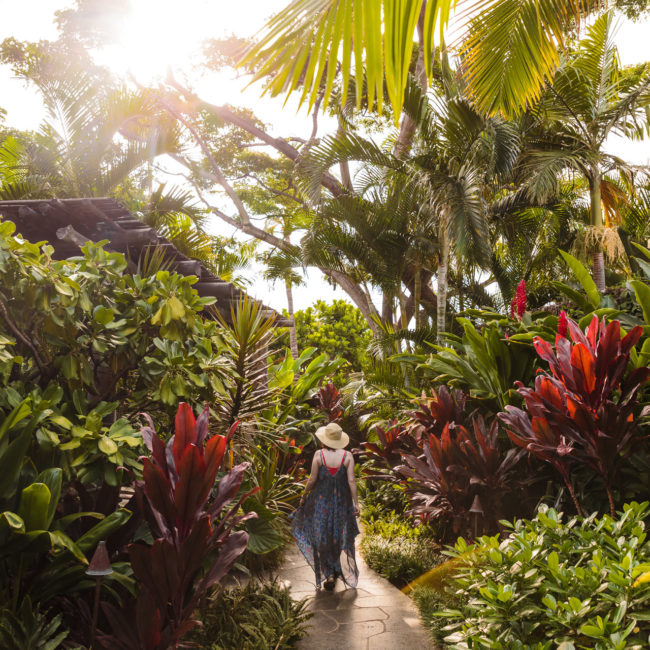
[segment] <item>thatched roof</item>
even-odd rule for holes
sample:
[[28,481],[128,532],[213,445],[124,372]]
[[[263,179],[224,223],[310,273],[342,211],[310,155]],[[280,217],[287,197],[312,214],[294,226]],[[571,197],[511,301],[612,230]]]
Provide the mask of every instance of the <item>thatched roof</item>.
[[[85,199],[67,199],[0,201],[0,215],[16,224],[18,233],[31,242],[47,240],[54,248],[54,258],[61,259],[80,255],[80,245],[89,240],[94,241],[109,240],[108,249],[124,253],[128,259],[138,261],[150,247],[160,248],[170,269],[187,276],[193,275],[199,278],[193,286],[201,296],[211,296],[217,299],[215,306],[227,322],[231,322],[231,306],[246,295],[242,290],[214,275],[200,262],[184,255],[169,241],[128,211],[120,202],[111,198],[89,198]],[[269,317],[274,317],[276,326],[287,326],[292,323],[269,307],[263,306]]]

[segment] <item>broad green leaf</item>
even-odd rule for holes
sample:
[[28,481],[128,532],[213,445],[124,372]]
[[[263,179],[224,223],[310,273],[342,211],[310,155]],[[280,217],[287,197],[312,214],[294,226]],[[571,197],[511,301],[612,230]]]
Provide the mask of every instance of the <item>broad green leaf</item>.
[[593,307],[587,298],[580,293],[562,282],[552,281],[551,285],[566,296],[575,303],[575,305],[588,314],[592,312]]
[[89,563],[84,554],[77,544],[75,544],[71,538],[63,532],[56,530],[49,532],[50,539],[53,545],[70,551],[77,560],[86,565]]
[[50,468],[38,474],[36,481],[47,485],[51,495],[49,505],[47,519],[44,529],[49,529],[53,519],[60,498],[62,485],[63,472],[61,468]]
[[638,280],[631,280],[630,284],[634,290],[637,301],[641,307],[646,325],[650,326],[650,286]]
[[31,412],[31,399],[26,399],[14,407],[7,417],[4,420],[0,426],[0,441],[2,441],[7,432],[27,417]]
[[51,494],[49,488],[43,483],[33,483],[22,490],[18,512],[18,514],[25,523],[25,527],[27,532],[42,530],[48,530],[48,516],[51,498]]
[[0,463],[4,469],[0,476],[0,493],[5,497],[12,495],[16,488],[15,481],[22,467],[24,457],[32,439],[32,432],[28,429],[22,433],[14,440],[10,443],[6,449],[0,456]]
[[114,313],[112,309],[107,308],[103,306],[97,306],[93,311],[93,317],[96,322],[102,325],[106,325],[114,320]]
[[15,513],[8,511],[6,511],[0,514],[0,528],[3,523],[15,532],[20,533],[25,533],[26,531],[25,524],[23,520],[20,516]]
[[87,553],[96,546],[99,541],[105,540],[114,532],[123,526],[129,519],[132,513],[126,509],[122,508],[117,511],[110,514],[103,520],[97,524],[77,540],[77,545],[82,552]]
[[118,447],[116,443],[110,438],[105,436],[99,437],[98,446],[100,451],[106,455],[110,456],[114,454],[118,451]]
[[558,252],[573,272],[576,278],[584,289],[589,301],[593,308],[597,308],[601,302],[601,297],[591,275],[584,265],[576,258],[561,250]]
[[250,552],[257,554],[264,554],[281,547],[284,543],[282,536],[275,530],[269,522],[259,516],[258,518],[246,520],[246,529],[249,534],[249,538],[247,547]]

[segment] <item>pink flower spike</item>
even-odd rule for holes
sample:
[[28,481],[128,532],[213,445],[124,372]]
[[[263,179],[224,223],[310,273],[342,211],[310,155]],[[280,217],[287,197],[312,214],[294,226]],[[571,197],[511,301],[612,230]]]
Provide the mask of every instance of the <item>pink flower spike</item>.
[[510,318],[513,319],[515,318],[515,299],[514,296],[510,304]]
[[568,321],[566,313],[564,310],[562,310],[559,317],[558,326],[558,335],[565,338],[567,337],[568,325]]

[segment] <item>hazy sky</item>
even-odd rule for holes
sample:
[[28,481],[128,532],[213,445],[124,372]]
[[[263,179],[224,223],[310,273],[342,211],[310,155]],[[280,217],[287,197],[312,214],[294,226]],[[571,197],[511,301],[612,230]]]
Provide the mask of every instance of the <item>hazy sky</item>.
[[[294,103],[283,108],[283,99],[259,98],[259,88],[243,90],[245,83],[233,75],[200,75],[196,67],[202,42],[208,38],[217,38],[230,35],[250,36],[262,27],[267,17],[287,4],[287,0],[143,0],[131,0],[134,15],[118,28],[119,43],[98,55],[99,60],[120,74],[129,71],[145,84],[163,76],[168,65],[172,67],[177,75],[189,79],[202,97],[216,104],[228,103],[252,108],[276,136],[308,136],[311,130],[311,120],[304,111],[298,112]],[[12,36],[19,40],[55,39],[54,11],[73,6],[72,0],[0,0],[2,20],[0,24],[0,40]],[[43,114],[41,101],[37,94],[12,77],[8,68],[0,65],[0,106],[8,110],[7,123],[17,128],[37,128]],[[623,65],[650,60],[650,19],[634,24],[623,19],[615,38]],[[317,271],[311,269],[306,287],[296,288],[296,309],[302,309],[320,298],[346,297],[340,288],[334,292]],[[631,142],[618,139],[609,143],[611,150],[634,164],[650,164],[650,141]],[[250,292],[279,310],[287,304],[282,286],[272,287],[258,277],[254,277]],[[231,234],[222,222],[214,221],[215,232]],[[322,118],[320,136],[333,128]]]

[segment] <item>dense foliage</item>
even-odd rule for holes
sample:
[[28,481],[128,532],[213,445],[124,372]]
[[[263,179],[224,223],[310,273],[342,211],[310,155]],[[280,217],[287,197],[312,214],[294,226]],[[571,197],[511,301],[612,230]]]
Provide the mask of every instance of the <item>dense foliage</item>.
[[485,536],[469,547],[460,539],[453,554],[462,561],[452,588],[458,608],[441,614],[448,619],[446,643],[452,648],[532,648],[539,650],[554,648],[564,643],[566,648],[588,647],[598,649],[647,647],[650,640],[648,605],[650,587],[645,577],[650,566],[650,547],[644,522],[648,514],[648,503],[627,505],[614,519],[608,515],[564,521],[562,515],[550,508],[541,508],[535,519],[516,521],[506,539]]

